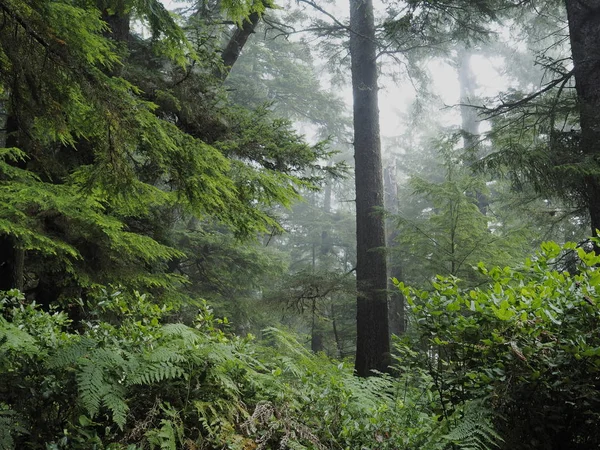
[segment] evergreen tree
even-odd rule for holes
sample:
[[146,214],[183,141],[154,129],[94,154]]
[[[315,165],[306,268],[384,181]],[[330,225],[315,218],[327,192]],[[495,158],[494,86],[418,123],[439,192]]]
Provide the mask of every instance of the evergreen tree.
[[350,43],[353,96],[357,233],[357,344],[355,367],[357,374],[362,377],[370,376],[372,370],[387,372],[390,361],[390,345],[387,296],[387,271],[385,250],[385,228],[382,210],[384,206],[379,124],[377,70],[375,31],[372,2],[368,0],[351,0],[350,5]]
[[579,115],[580,132],[573,144],[581,157],[582,170],[579,174],[581,178],[580,186],[581,190],[580,194],[587,207],[591,224],[592,235],[597,236],[600,228],[600,175],[598,171],[598,159],[600,155],[600,132],[597,127],[600,122],[599,108],[600,104],[600,72],[597,67],[597,62],[600,57],[600,18],[597,13],[600,9],[600,2],[583,3],[575,0],[566,0],[566,6],[573,63],[573,72],[577,97],[577,108]]
[[[178,271],[176,262],[184,257],[169,234],[175,225],[192,217],[208,217],[229,227],[237,237],[251,237],[279,226],[269,210],[273,204],[289,205],[301,188],[312,187],[320,176],[317,161],[328,154],[323,146],[310,147],[284,122],[263,109],[251,111],[231,105],[212,72],[217,62],[212,56],[219,44],[215,39],[198,39],[200,32],[187,35],[160,3],[114,6],[45,2],[3,2],[1,6],[6,22],[0,31],[2,69],[0,81],[6,100],[8,134],[0,165],[2,189],[0,194],[1,288],[24,287],[29,297],[47,306],[63,299],[85,297],[107,284],[122,285],[177,297],[173,289],[186,282],[186,274]],[[129,24],[134,14],[152,34],[147,40],[136,34]],[[226,5],[234,15],[236,5]]]

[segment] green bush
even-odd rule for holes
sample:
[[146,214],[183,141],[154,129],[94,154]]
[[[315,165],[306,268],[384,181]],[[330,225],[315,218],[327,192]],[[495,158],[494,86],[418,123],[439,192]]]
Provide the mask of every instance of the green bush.
[[[172,307],[156,304],[151,297],[134,292],[105,291],[87,303],[79,302],[87,317],[75,324],[60,310],[45,311],[27,301],[18,290],[0,296],[0,449],[232,449],[448,450],[463,449],[591,449],[600,448],[600,438],[594,425],[600,417],[600,343],[596,287],[600,283],[599,258],[570,243],[562,248],[547,242],[536,256],[518,268],[478,268],[490,282],[477,289],[463,289],[456,278],[437,277],[432,293],[402,288],[410,303],[411,331],[396,343],[396,373],[363,379],[354,376],[350,364],[312,354],[291,335],[278,329],[264,329],[260,342],[251,336],[240,338],[227,333],[228,321],[216,319],[208,305],[200,303],[196,318],[189,325],[168,322],[178,314]],[[561,268],[568,259],[574,274]]]
[[290,335],[275,329],[264,330],[265,345],[258,345],[252,337],[237,338],[223,331],[227,324],[214,318],[210,308],[202,306],[192,326],[165,321],[174,314],[171,308],[154,304],[150,297],[136,293],[106,292],[84,306],[89,318],[75,326],[63,312],[42,310],[34,304],[28,304],[19,291],[12,291],[0,297],[0,424],[2,431],[0,449],[177,449],[349,449],[365,448],[390,449],[419,448],[435,422],[430,410],[430,398],[422,397],[421,390],[388,377],[365,379],[355,378],[349,365],[311,354]]
[[[448,420],[466,401],[483,398],[493,415],[496,428],[503,438],[507,449],[600,449],[600,434],[596,425],[600,417],[600,347],[598,295],[600,257],[571,242],[562,247],[547,241],[536,255],[519,268],[489,269],[480,264],[479,269],[489,282],[477,289],[461,289],[459,280],[452,277],[437,277],[432,292],[412,290],[398,284],[407,296],[412,314],[412,335],[399,346],[405,357],[403,363],[407,369],[422,368],[432,378],[439,403],[438,413]],[[567,260],[575,270],[571,274],[565,270]],[[422,350],[418,352],[406,351],[415,347]]]

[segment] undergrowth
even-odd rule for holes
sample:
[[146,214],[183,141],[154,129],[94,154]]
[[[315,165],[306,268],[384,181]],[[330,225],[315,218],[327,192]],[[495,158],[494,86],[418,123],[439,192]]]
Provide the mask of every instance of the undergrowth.
[[169,323],[170,309],[153,303],[150,297],[136,293],[106,292],[84,307],[91,315],[76,327],[63,312],[42,310],[34,304],[29,304],[19,292],[11,291],[0,298],[0,449],[225,449],[238,450],[261,449],[399,449],[422,448],[433,428],[438,427],[431,398],[407,377],[396,379],[386,376],[361,379],[354,377],[350,364],[311,354],[292,335],[277,329],[265,329],[261,345],[251,336],[243,338],[232,336],[223,331],[224,324],[214,318],[210,309],[202,304],[194,324]]

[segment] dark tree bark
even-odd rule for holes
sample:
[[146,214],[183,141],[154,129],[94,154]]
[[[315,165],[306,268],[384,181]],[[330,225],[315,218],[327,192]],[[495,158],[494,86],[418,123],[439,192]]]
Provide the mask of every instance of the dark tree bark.
[[130,14],[120,12],[114,13],[104,10],[102,14],[102,20],[107,23],[110,31],[106,32],[107,36],[118,42],[128,42],[130,35]]
[[[321,323],[321,319],[317,307],[316,300],[313,300],[312,304],[311,313],[311,351],[314,353],[323,352],[325,351],[324,342],[324,337],[323,328]],[[325,300],[323,297],[321,301]]]
[[[574,69],[575,82],[580,116],[581,133],[580,146],[581,151],[597,171],[600,163],[600,0],[565,0],[566,5]],[[583,180],[585,187],[587,205],[591,221],[591,229],[594,236],[598,235],[596,230],[600,228],[600,176],[592,174],[584,176]]]
[[[0,291],[6,291],[12,289],[16,289],[23,290],[24,284],[24,259],[25,253],[23,249],[19,247],[18,242],[13,236],[5,234],[0,234]],[[2,115],[0,138],[0,147],[19,147],[18,138],[18,125],[14,116],[10,114],[9,99],[4,98],[0,107]],[[24,164],[22,161],[14,164],[24,169]]]
[[239,57],[243,48],[251,34],[253,34],[260,20],[260,16],[257,12],[253,12],[247,19],[245,19],[241,28],[237,27],[227,44],[222,53],[223,68],[215,72],[215,75],[223,81],[225,81],[231,71],[233,66]]
[[18,248],[16,240],[12,236],[4,235],[0,235],[0,291],[6,291],[12,289],[16,289],[23,290],[24,253],[22,249]]
[[385,229],[382,211],[384,206],[379,121],[375,32],[372,0],[350,0],[350,44],[353,96],[356,202],[357,226],[357,345],[355,365],[356,375],[363,377],[371,375],[372,370],[387,372],[390,361],[390,344],[388,318],[387,285],[387,269],[385,249]]

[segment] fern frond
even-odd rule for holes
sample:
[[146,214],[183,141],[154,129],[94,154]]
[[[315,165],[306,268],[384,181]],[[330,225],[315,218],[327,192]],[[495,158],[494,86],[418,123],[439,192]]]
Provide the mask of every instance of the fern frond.
[[164,325],[161,330],[165,337],[177,337],[181,338],[184,342],[186,346],[192,346],[197,343],[201,340],[201,336],[193,329],[183,324],[179,323],[173,323]]
[[103,367],[95,364],[94,361],[88,360],[82,360],[85,361],[81,365],[76,377],[78,385],[79,394],[82,405],[89,413],[93,417],[98,413],[101,403],[102,396],[105,391],[105,383],[103,371]]
[[121,431],[126,423],[126,419],[129,408],[125,400],[125,390],[123,386],[113,384],[109,386],[106,384],[102,396],[102,402],[112,413],[113,421],[120,427]]
[[69,366],[73,366],[78,363],[80,359],[86,355],[90,355],[93,350],[96,346],[97,342],[88,338],[81,338],[76,340],[72,340],[68,345],[64,345],[56,349],[56,350],[47,361],[46,365],[48,368],[53,369],[64,368]]
[[[176,450],[178,447],[178,443],[183,444],[184,438],[184,430],[182,421],[178,411],[176,410],[167,403],[161,405],[161,410],[168,417],[161,420],[161,426],[157,429],[149,430],[146,434],[151,450],[157,447],[161,450]],[[184,448],[182,446],[178,448]]]
[[128,382],[133,385],[147,385],[160,382],[167,379],[174,379],[184,377],[186,373],[181,367],[165,362],[161,363],[155,363],[141,364],[138,371],[130,375]]
[[156,430],[150,430],[147,434],[148,440],[150,445],[150,449],[155,449],[157,445],[160,450],[177,450],[177,443],[175,431],[175,427],[172,421],[164,418],[161,422],[161,427]]
[[155,348],[145,355],[145,359],[150,362],[173,363],[185,361],[185,356],[180,353],[178,347],[174,346],[169,346],[163,345]]
[[491,418],[492,414],[491,410],[486,406],[483,400],[475,400],[468,403],[460,410],[454,413],[454,415],[460,414],[457,425],[448,433],[441,438],[456,448],[463,450],[491,450],[499,448],[503,439],[494,429]]
[[15,411],[14,411],[4,403],[0,403],[0,450],[12,450],[15,448],[14,437],[20,434],[26,434],[27,430],[22,426],[22,422]]

